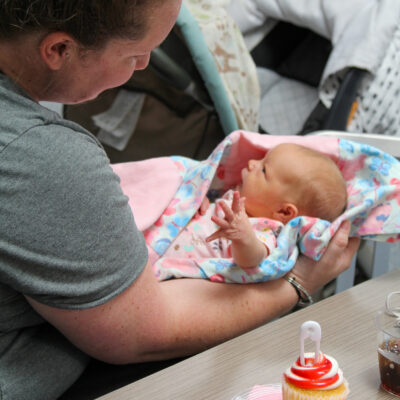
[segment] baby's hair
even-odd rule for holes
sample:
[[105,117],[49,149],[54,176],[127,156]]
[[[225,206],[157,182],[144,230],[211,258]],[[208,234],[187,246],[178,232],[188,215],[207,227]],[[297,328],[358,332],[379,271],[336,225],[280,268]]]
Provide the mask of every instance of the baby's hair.
[[304,163],[299,166],[298,175],[299,178],[298,182],[304,186],[298,190],[297,204],[302,215],[306,215],[332,221],[345,211],[347,204],[347,194],[346,183],[337,165],[331,158],[324,154],[304,146],[297,145],[298,148],[308,159],[316,161],[313,163]]

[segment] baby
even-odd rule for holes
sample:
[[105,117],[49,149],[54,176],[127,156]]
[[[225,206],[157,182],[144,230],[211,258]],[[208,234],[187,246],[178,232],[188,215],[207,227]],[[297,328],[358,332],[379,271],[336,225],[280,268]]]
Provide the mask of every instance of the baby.
[[310,216],[332,221],[345,210],[347,201],[346,183],[337,166],[330,158],[316,151],[297,144],[285,143],[277,146],[270,150],[262,160],[249,160],[247,168],[242,169],[242,182],[234,193],[231,207],[225,202],[219,202],[225,215],[223,219],[215,215],[211,217],[212,221],[219,226],[219,230],[207,237],[205,241],[209,242],[222,237],[230,240],[232,256],[237,264],[243,268],[257,266],[269,253],[268,247],[258,239],[251,225],[248,217],[263,217],[277,220],[285,224],[297,216]]
[[[170,264],[172,268],[179,264],[180,259],[202,260],[206,259],[233,258],[235,263],[242,268],[258,266],[263,259],[269,255],[269,250],[276,246],[276,238],[274,234],[281,223],[285,224],[297,216],[310,216],[332,221],[344,211],[347,199],[346,184],[337,166],[329,157],[301,145],[285,143],[277,146],[270,150],[262,160],[250,160],[247,167],[242,170],[242,181],[235,191],[230,190],[213,204],[202,203],[203,215],[196,215],[175,239],[164,255],[171,260]],[[262,233],[258,234],[259,217],[270,219],[267,226],[263,223]],[[219,229],[215,232],[216,224]]]

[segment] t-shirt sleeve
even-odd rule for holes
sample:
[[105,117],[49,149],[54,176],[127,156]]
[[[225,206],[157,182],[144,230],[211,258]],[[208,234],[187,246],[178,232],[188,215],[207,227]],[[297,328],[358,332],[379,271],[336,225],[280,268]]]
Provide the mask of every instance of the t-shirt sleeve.
[[18,291],[50,306],[71,309],[92,307],[103,303],[120,293],[132,283],[142,271],[147,261],[147,252],[143,237],[137,228],[127,198],[121,190],[119,179],[112,171],[107,156],[94,137],[86,133],[77,131],[62,125],[50,124],[33,128],[5,148],[0,156],[0,168],[2,176],[0,187],[4,194],[1,210],[2,231],[6,234],[0,245],[1,280]]

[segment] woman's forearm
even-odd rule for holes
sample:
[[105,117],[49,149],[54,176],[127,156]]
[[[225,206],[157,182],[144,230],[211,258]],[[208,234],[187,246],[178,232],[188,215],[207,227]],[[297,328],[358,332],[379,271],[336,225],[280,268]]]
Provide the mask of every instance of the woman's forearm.
[[155,343],[147,352],[142,354],[143,361],[154,360],[193,354],[232,338],[264,324],[290,311],[296,304],[298,297],[294,289],[286,280],[282,279],[256,284],[223,284],[202,280],[176,279],[160,283],[166,300],[166,310],[175,316],[168,321],[173,321],[166,334],[164,343]]
[[32,299],[28,299],[37,311],[64,334],[72,343],[91,356],[106,362],[118,364],[168,359],[193,354],[220,343],[259,326],[288,311],[296,304],[297,294],[291,285],[283,279],[255,284],[230,284],[216,283],[199,279],[176,279],[157,283],[148,267],[135,283],[118,296],[103,305],[88,309],[78,310],[67,310],[57,309],[40,304]]
[[[40,303],[28,297],[27,299],[39,314],[63,333],[72,343],[91,356],[110,363],[126,363],[164,359],[192,354],[217,344],[259,326],[289,311],[298,301],[297,292],[284,278],[266,282],[253,284],[223,284],[197,279],[178,279],[161,282],[156,282],[151,265],[147,265],[144,271],[131,286],[114,298],[99,306],[87,309],[71,310],[57,309]],[[355,239],[348,240],[349,224],[344,224],[335,235],[322,258],[317,262],[301,256],[290,273],[311,293],[337,276],[349,266],[359,244],[359,240]]]

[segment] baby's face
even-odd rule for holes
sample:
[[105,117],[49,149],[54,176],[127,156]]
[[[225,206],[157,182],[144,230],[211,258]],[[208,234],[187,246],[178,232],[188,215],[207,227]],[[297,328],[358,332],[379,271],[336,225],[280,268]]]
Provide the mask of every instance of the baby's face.
[[293,155],[290,149],[279,146],[268,152],[266,156],[260,160],[250,160],[247,167],[242,170],[242,183],[239,189],[241,196],[246,198],[245,203],[246,211],[250,217],[259,217],[274,218],[274,212],[286,201],[292,201],[296,193],[291,194],[293,185],[295,183],[296,175],[293,170],[296,166],[295,160],[291,159]]

